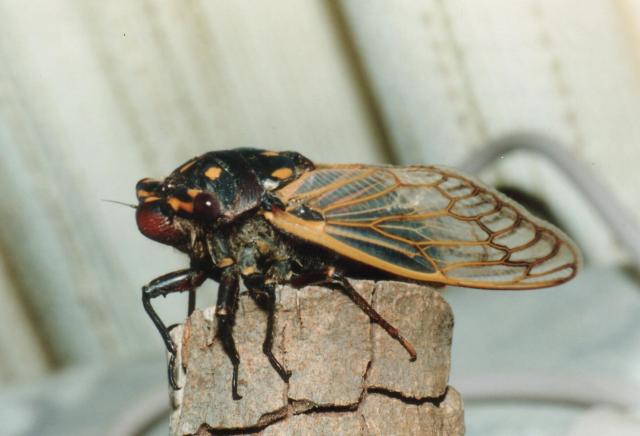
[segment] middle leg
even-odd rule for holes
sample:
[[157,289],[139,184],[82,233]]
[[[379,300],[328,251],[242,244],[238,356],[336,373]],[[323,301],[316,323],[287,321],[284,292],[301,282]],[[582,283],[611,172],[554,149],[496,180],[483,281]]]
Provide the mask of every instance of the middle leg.
[[218,333],[224,350],[231,362],[233,367],[232,380],[232,398],[237,401],[243,397],[238,394],[238,375],[240,360],[232,334],[237,308],[239,289],[239,275],[235,268],[230,267],[222,272],[218,292],[217,304],[215,313],[218,320]]
[[273,354],[273,342],[275,318],[276,286],[274,282],[268,282],[263,274],[254,274],[245,278],[244,282],[249,291],[250,295],[259,306],[267,312],[267,324],[265,338],[262,349],[269,360],[272,366],[284,381],[287,383],[291,375],[291,371],[287,370],[277,359]]

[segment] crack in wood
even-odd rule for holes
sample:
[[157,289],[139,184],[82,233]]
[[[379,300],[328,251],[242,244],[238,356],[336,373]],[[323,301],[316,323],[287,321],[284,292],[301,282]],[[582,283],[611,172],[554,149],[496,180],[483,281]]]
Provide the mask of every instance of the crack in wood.
[[[229,362],[218,343],[206,346],[217,326],[209,309],[194,312],[190,320],[191,333],[185,341],[182,331],[176,331],[187,350],[180,350],[191,357],[186,361],[188,368],[180,409],[172,418],[172,434],[223,435],[248,434],[285,434],[299,428],[335,428],[341,432],[368,434],[411,424],[464,427],[461,401],[458,393],[447,386],[451,322],[450,310],[438,293],[426,287],[406,283],[354,281],[354,285],[378,311],[392,314],[392,321],[418,340],[422,361],[408,363],[395,342],[381,333],[379,327],[343,301],[347,297],[334,291],[317,287],[299,295],[297,290],[283,288],[283,298],[276,314],[275,346],[294,375],[286,384],[278,378],[262,353],[262,326],[266,318],[265,314],[248,306],[240,313],[235,332],[242,356],[241,376],[245,383],[242,401],[231,401],[228,390]],[[307,335],[300,335],[300,318],[304,318]]]

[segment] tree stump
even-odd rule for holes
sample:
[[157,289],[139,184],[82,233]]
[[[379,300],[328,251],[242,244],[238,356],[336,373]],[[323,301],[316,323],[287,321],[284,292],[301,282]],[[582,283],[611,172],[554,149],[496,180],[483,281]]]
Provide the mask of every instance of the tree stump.
[[241,360],[239,379],[240,400],[234,401],[231,395],[232,366],[216,335],[217,325],[213,308],[195,311],[185,324],[174,329],[171,334],[178,345],[178,383],[182,388],[172,393],[173,410],[170,427],[172,435],[243,434],[288,435],[365,435],[390,434],[458,435],[464,433],[463,409],[460,394],[448,385],[453,318],[450,308],[437,291],[425,286],[395,282],[351,281],[357,291],[371,302],[374,308],[403,334],[417,348],[418,360],[411,362],[405,349],[367,316],[342,292],[312,285],[300,290],[285,286],[278,288],[274,335],[274,355],[292,374],[288,384],[282,380],[262,352],[267,316],[248,295],[241,295],[234,330],[234,336]]

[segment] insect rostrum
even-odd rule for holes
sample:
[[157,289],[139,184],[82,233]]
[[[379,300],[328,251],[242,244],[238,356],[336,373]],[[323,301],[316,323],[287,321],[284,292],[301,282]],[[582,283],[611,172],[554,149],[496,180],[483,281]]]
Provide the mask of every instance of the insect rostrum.
[[252,149],[236,149],[207,153],[187,161],[163,180],[144,179],[137,183],[136,192],[139,202],[136,212],[137,225],[145,236],[186,253],[190,259],[189,268],[164,275],[144,286],[142,298],[145,309],[160,332],[170,354],[169,379],[173,388],[177,388],[173,373],[176,350],[166,327],[151,305],[151,298],[176,292],[190,292],[189,313],[194,309],[196,290],[207,278],[220,282],[216,310],[221,342],[233,365],[232,396],[238,400],[237,377],[240,360],[232,334],[241,279],[251,295],[269,314],[263,350],[276,370],[285,381],[290,374],[271,352],[276,285],[286,283],[298,287],[314,284],[323,284],[343,291],[375,322],[402,344],[412,359],[417,358],[414,349],[395,327],[386,322],[351,286],[345,277],[380,278],[491,289],[532,289],[558,285],[574,277],[581,262],[579,252],[567,236],[551,225],[533,217],[523,208],[502,194],[452,170],[434,166],[317,165],[296,152],[277,152]]

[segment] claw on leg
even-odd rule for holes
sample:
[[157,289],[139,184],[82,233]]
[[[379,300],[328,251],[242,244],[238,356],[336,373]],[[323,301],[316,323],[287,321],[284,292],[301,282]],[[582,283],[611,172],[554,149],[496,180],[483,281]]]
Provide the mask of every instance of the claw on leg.
[[232,398],[237,401],[243,397],[238,393],[238,377],[240,358],[233,339],[232,332],[235,321],[239,292],[239,275],[234,269],[230,268],[223,272],[220,282],[220,286],[218,292],[218,300],[216,308],[216,314],[218,321],[219,336],[226,354],[229,358],[233,367],[232,380]]
[[328,267],[323,270],[312,271],[301,275],[292,280],[292,284],[296,287],[301,287],[314,284],[327,284],[336,287],[344,293],[359,307],[368,315],[371,320],[381,326],[390,336],[398,341],[408,353],[411,361],[417,360],[417,354],[413,345],[405,338],[400,334],[398,329],[387,321],[358,293],[344,276],[339,273],[332,267]]

